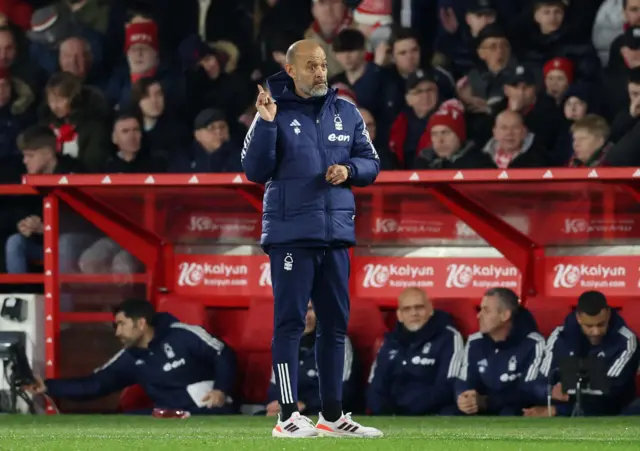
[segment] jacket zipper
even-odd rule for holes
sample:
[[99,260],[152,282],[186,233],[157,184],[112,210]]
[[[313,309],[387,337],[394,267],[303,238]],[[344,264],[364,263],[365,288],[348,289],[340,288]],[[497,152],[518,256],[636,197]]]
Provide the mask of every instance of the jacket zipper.
[[[322,160],[324,164],[324,168],[327,169],[328,165],[326,153],[324,146],[321,118],[325,108],[323,108],[316,119],[317,130],[318,136],[318,148],[321,155]],[[329,242],[331,235],[331,221],[329,199],[329,191],[327,190],[324,195],[325,201],[325,241]]]

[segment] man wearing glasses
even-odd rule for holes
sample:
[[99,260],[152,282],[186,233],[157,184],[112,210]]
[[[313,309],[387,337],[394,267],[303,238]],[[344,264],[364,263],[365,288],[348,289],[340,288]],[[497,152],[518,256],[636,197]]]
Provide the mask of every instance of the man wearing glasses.
[[464,359],[464,347],[462,335],[452,326],[452,319],[447,313],[434,309],[424,290],[417,288],[408,288],[399,295],[397,313],[398,321],[396,329],[386,335],[371,372],[367,396],[367,408],[373,415],[408,415],[453,414],[456,410],[454,399],[454,384]]

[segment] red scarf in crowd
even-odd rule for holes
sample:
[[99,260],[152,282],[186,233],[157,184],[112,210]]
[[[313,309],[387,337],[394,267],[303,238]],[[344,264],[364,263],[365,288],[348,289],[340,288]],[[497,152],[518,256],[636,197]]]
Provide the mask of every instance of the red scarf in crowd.
[[74,124],[66,123],[58,127],[52,124],[50,126],[57,138],[57,152],[60,153],[67,154],[72,157],[77,157],[78,148],[77,144],[78,134]]
[[144,73],[134,74],[130,74],[131,82],[133,84],[134,84],[139,80],[143,78],[156,76],[155,75],[157,71],[157,67],[155,67]]
[[494,156],[494,161],[497,167],[501,169],[507,169],[512,162],[516,155],[516,153],[510,152],[506,152],[500,149],[497,149]]

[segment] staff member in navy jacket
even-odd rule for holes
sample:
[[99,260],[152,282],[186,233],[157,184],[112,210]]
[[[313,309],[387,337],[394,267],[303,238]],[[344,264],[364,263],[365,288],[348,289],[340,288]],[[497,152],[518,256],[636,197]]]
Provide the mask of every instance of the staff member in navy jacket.
[[[298,408],[300,412],[309,415],[317,415],[321,409],[318,374],[315,356],[315,351],[317,320],[311,301],[307,309],[305,330],[300,344],[299,361],[300,369],[298,383]],[[353,376],[355,364],[352,345],[349,339],[345,336],[345,356],[342,382],[343,386],[343,400],[347,406],[352,397],[355,379]],[[267,416],[276,416],[281,410],[278,402],[279,394],[279,388],[276,384],[275,371],[273,371],[268,392]]]
[[[580,357],[595,356],[604,360],[608,368],[609,391],[608,395],[596,396],[585,395],[581,404],[583,413],[588,416],[618,415],[635,398],[636,388],[635,374],[640,360],[640,354],[637,348],[637,337],[628,327],[619,314],[608,306],[606,298],[600,291],[588,291],[579,296],[576,312],[568,315],[563,324],[554,330],[547,342],[547,353],[541,367],[541,375],[545,382],[553,382],[561,359],[570,355]],[[559,383],[554,385],[552,396],[555,402],[551,410],[551,415],[566,416],[572,415],[575,399],[562,393],[562,387]],[[543,407],[536,407],[524,413],[528,416],[549,416],[547,405]]]
[[367,407],[374,415],[406,415],[451,414],[455,413],[454,385],[464,359],[464,345],[462,336],[453,325],[449,314],[434,309],[425,292],[418,288],[408,288],[399,295],[397,312],[398,322],[396,330],[386,335],[371,372],[367,396]]
[[[351,187],[370,185],[379,174],[379,159],[361,115],[352,103],[337,98],[336,91],[328,88],[326,54],[314,40],[303,40],[293,44],[287,52],[285,71],[267,79],[270,95],[261,88],[256,104],[258,112],[247,134],[242,155],[243,167],[248,180],[265,185],[261,245],[269,255],[275,302],[274,335],[272,345],[273,366],[280,391],[281,415],[271,435],[279,437],[307,437],[319,434],[337,436],[379,436],[382,432],[359,425],[342,412],[342,381],[345,339],[349,315],[348,281],[350,272],[349,247],[355,244],[355,202]],[[304,331],[306,308],[309,298],[313,302],[318,321],[316,348],[322,406],[317,427],[298,413],[298,356],[300,339]]]
[[470,335],[466,347],[466,354],[456,387],[457,407],[466,415],[484,414],[495,415],[521,415],[523,409],[535,405],[543,399],[544,390],[539,390],[539,370],[544,356],[545,340],[537,331],[537,326],[531,314],[520,306],[518,297],[512,290],[505,288],[495,288],[487,290],[482,300],[478,316],[480,332]]
[[51,397],[83,400],[101,397],[139,383],[156,407],[188,411],[192,414],[225,414],[234,413],[230,396],[234,385],[236,361],[234,352],[221,341],[213,337],[200,327],[184,324],[168,313],[156,313],[152,304],[145,300],[131,299],[122,302],[114,311],[115,335],[125,346],[111,360],[90,375],[78,378],[37,380],[35,385],[27,388],[34,394],[46,394]]

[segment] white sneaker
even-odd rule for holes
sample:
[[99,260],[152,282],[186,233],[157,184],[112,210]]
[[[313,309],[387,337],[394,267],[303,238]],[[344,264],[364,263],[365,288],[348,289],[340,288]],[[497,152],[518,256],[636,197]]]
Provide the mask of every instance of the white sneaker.
[[284,422],[280,420],[280,414],[278,414],[278,421],[272,432],[272,437],[287,438],[309,438],[316,437],[319,435],[312,421],[305,416],[301,416],[299,412],[294,412],[289,419]]
[[351,413],[343,414],[341,418],[334,422],[330,422],[324,419],[320,412],[318,422],[316,426],[320,436],[333,437],[361,437],[366,438],[383,437],[384,434],[380,430],[370,427],[362,426],[351,418]]

